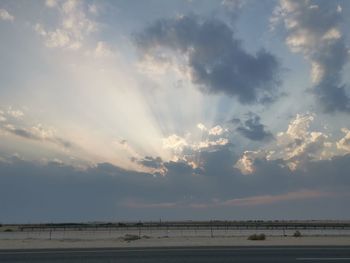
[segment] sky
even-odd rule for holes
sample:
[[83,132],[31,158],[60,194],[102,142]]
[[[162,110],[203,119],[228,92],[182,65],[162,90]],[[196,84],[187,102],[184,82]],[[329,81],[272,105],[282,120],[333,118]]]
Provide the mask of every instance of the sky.
[[345,0],[171,0],[127,0],[0,0],[0,222],[11,223],[165,220],[245,220],[322,219],[343,220],[350,219],[350,103],[350,41],[349,36],[350,2]]

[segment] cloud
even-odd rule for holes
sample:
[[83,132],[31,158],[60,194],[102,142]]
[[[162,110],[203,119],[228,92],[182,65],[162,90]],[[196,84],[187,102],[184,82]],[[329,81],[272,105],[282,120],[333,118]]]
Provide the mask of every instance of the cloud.
[[186,133],[184,137],[176,134],[173,134],[167,137],[162,139],[163,143],[163,148],[170,150],[173,160],[184,160],[191,163],[194,167],[200,167],[200,159],[202,155],[206,152],[213,152],[218,151],[226,147],[230,147],[231,144],[229,138],[230,130],[220,125],[216,125],[212,127],[207,128],[204,124],[200,123],[195,126],[202,132],[200,136],[196,133],[193,134],[189,132]]
[[288,162],[290,168],[295,169],[301,166],[304,162],[309,160],[326,159],[332,157],[332,153],[330,147],[332,144],[328,137],[328,135],[320,131],[310,131],[310,124],[314,121],[315,115],[310,113],[304,114],[297,114],[295,118],[289,124],[288,128],[286,132],[282,132],[277,135],[277,141],[280,154],[281,157]]
[[246,151],[241,155],[240,159],[236,162],[235,167],[239,169],[240,170],[242,174],[248,175],[249,174],[253,174],[255,171],[255,167],[254,165],[255,159],[261,158],[265,158],[266,154],[266,152],[262,151]]
[[207,129],[205,125],[201,123],[198,123],[197,126],[197,128],[201,130],[202,131],[207,131]]
[[245,51],[240,40],[235,38],[233,30],[227,25],[221,21],[216,19],[209,19],[205,20],[193,15],[188,15],[170,19],[161,19],[156,21],[135,37],[135,41],[136,45],[145,58],[151,56],[156,58],[160,51],[164,51],[170,58],[176,54],[179,57],[183,57],[182,62],[189,68],[191,81],[198,86],[203,93],[216,94],[224,94],[231,97],[235,97],[242,103],[262,103],[277,97],[277,89],[280,83],[279,78],[280,67],[277,57],[262,49],[255,54],[250,54]]
[[209,130],[209,135],[213,135],[218,136],[223,134],[224,130],[220,125],[218,125],[214,127]]
[[[332,211],[332,218],[348,217],[348,194],[350,183],[348,175],[350,155],[341,156],[326,160],[306,163],[305,170],[291,171],[280,166],[281,161],[255,160],[256,171],[249,176],[244,176],[237,170],[231,168],[230,173],[222,169],[231,158],[224,151],[208,154],[203,160],[205,169],[201,174],[184,162],[164,162],[168,171],[165,176],[155,176],[151,174],[126,170],[108,163],[100,163],[95,166],[84,169],[77,169],[59,162],[37,163],[27,161],[14,157],[0,162],[0,176],[2,187],[0,199],[9,201],[0,203],[0,221],[5,222],[22,222],[111,220],[116,218],[120,220],[147,219],[154,219],[160,215],[170,218],[197,218],[200,208],[202,219],[207,219],[215,213],[217,217],[240,216],[244,217],[248,215],[252,217],[271,218],[280,216],[281,212],[291,211],[285,218],[306,218],[318,211],[320,216],[329,218],[329,212]],[[227,207],[235,207],[235,210],[227,210]],[[298,214],[295,214],[293,208],[297,208]],[[283,209],[277,204],[283,204]]]
[[19,119],[23,117],[24,115],[23,111],[19,110],[15,110],[11,108],[13,107],[10,107],[7,112],[8,115],[14,118]]
[[248,119],[244,121],[244,124],[241,124],[236,130],[243,136],[251,140],[256,141],[271,140],[273,137],[272,133],[266,130],[264,125],[260,123],[260,116],[251,113]]
[[342,71],[349,58],[349,51],[346,45],[344,36],[340,29],[343,18],[343,14],[341,6],[337,5],[337,1],[311,1],[281,0],[279,5],[274,12],[273,23],[283,22],[287,31],[286,43],[293,52],[301,53],[311,64],[311,78],[313,82],[313,93],[323,110],[329,113],[339,111],[350,112],[350,99],[346,91],[346,86],[342,84]]
[[4,122],[8,119],[6,119],[4,111],[0,110],[0,122]]
[[[307,113],[303,114],[297,114],[294,119],[291,120],[285,133],[286,135],[292,139],[297,140],[302,140],[307,134],[310,127],[310,124],[314,121],[315,117],[315,115],[311,113]],[[278,135],[281,137],[285,134],[281,133]]]
[[226,138],[219,138],[215,139],[207,139],[200,141],[198,145],[193,145],[193,149],[198,149],[211,148],[217,146],[224,146],[229,144],[230,143],[228,139]]
[[146,156],[143,158],[137,159],[136,157],[132,157],[131,160],[131,161],[136,163],[143,167],[145,171],[153,174],[154,175],[160,175],[164,176],[168,171],[165,164],[162,159],[163,158],[158,157]]
[[237,159],[236,154],[231,150],[229,145],[224,145],[211,149],[205,150],[200,153],[199,160],[199,167],[203,169],[203,174],[210,176],[225,177],[234,176],[237,172],[233,165]]
[[330,193],[321,192],[319,191],[301,190],[299,191],[293,192],[289,192],[284,194],[278,195],[270,195],[256,196],[245,198],[234,199],[225,201],[223,204],[225,206],[252,206],[272,204],[282,202],[298,200],[312,199],[316,198],[325,197],[329,197]]
[[55,129],[51,127],[47,127],[41,124],[42,123],[28,125],[26,120],[22,119],[25,115],[24,112],[18,109],[14,109],[11,105],[7,110],[0,110],[0,130],[4,131],[5,133],[15,135],[24,139],[26,139],[41,142],[48,142],[67,149],[72,147],[74,145],[71,142],[58,136]]
[[234,23],[239,16],[241,9],[245,6],[246,2],[246,0],[223,0],[221,3],[221,4],[224,9],[224,10],[228,16],[232,21]]
[[125,206],[129,208],[153,208],[168,209],[182,207],[187,207],[197,209],[209,209],[221,207],[248,207],[265,206],[273,204],[289,202],[294,201],[303,201],[311,199],[317,199],[328,198],[333,196],[336,194],[332,193],[312,190],[303,189],[298,191],[292,192],[288,192],[283,194],[277,195],[270,195],[254,196],[242,198],[238,198],[226,200],[222,200],[214,199],[213,201],[206,203],[195,203],[173,202],[149,203],[141,202],[133,200],[129,200],[124,203]]
[[0,128],[5,131],[9,133],[25,139],[36,141],[47,142],[55,144],[61,147],[67,148],[71,148],[72,147],[72,143],[67,140],[64,139],[56,136],[55,131],[51,128],[46,128],[44,127],[40,124],[30,127],[31,128],[16,127],[12,124],[6,124],[1,127]]
[[88,17],[83,7],[83,2],[74,0],[59,1],[50,0],[46,1],[47,8],[54,8],[58,10],[59,14],[60,23],[57,27],[52,29],[47,29],[42,23],[37,23],[34,27],[35,32],[43,38],[46,46],[50,48],[62,48],[66,49],[75,50],[80,49],[84,42],[85,38],[93,32],[97,30],[97,23]]
[[9,13],[6,9],[1,8],[0,11],[0,19],[6,21],[14,21],[15,17]]
[[133,200],[126,200],[122,205],[128,208],[132,208],[136,209],[143,208],[150,209],[159,208],[164,209],[175,208],[179,206],[179,204],[175,202],[171,202],[153,203],[146,203]]
[[115,54],[112,50],[110,46],[106,43],[102,41],[99,41],[96,46],[95,50],[94,51],[94,56],[97,58],[109,57],[113,57]]
[[92,4],[88,6],[88,8],[89,12],[95,15],[98,15],[99,11],[99,7],[95,4]]
[[233,9],[235,9],[233,10],[242,8],[246,1],[244,0],[224,0],[220,3],[226,8]]
[[58,3],[58,1],[57,0],[46,0],[45,3],[46,6],[51,7],[49,8],[56,7]]
[[144,166],[152,168],[160,168],[163,164],[163,162],[161,158],[159,157],[155,157],[147,156],[142,159],[138,160],[134,160],[138,163]]
[[172,149],[176,151],[182,151],[184,147],[188,145],[188,144],[185,138],[182,138],[182,137],[175,134],[173,134],[169,136],[168,137],[163,139],[163,147],[166,149]]
[[342,131],[345,135],[344,137],[339,140],[336,144],[338,149],[342,150],[348,153],[350,153],[350,130],[345,128],[343,128]]
[[[297,114],[295,118],[291,120],[286,131],[277,133],[276,140],[266,146],[262,149],[253,151],[245,151],[241,156],[235,166],[241,170],[245,174],[252,174],[255,170],[255,159],[276,160],[283,160],[283,165],[287,165],[291,170],[302,169],[305,165],[305,163],[318,160],[326,160],[342,153],[335,148],[336,141],[330,137],[330,135],[321,130],[312,130],[310,127],[316,116],[315,114],[309,113]],[[336,144],[341,148],[343,141],[341,140]]]

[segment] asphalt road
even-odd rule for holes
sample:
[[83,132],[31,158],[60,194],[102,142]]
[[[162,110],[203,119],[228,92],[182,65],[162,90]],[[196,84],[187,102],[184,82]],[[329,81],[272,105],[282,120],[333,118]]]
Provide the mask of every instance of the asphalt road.
[[197,263],[214,262],[220,263],[225,262],[238,262],[249,263],[258,262],[262,263],[281,262],[285,263],[294,262],[305,263],[318,262],[350,262],[350,246],[348,247],[214,247],[192,248],[125,248],[113,249],[109,248],[103,249],[60,249],[26,250],[0,250],[0,263],[6,263],[8,262],[13,263],[50,262],[63,262],[72,263],[81,262],[92,263],[103,262],[134,263],[138,262],[142,263],[159,262],[170,263],[174,262],[189,263],[199,262]]

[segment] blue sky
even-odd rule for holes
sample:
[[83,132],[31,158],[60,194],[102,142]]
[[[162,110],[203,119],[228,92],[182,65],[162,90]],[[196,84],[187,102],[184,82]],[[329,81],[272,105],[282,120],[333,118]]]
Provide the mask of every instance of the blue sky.
[[0,0],[0,186],[0,222],[15,222],[113,220],[208,219],[348,219],[350,142],[349,29],[349,1],[301,0],[260,1],[246,0],[120,1],[46,0],[38,1]]

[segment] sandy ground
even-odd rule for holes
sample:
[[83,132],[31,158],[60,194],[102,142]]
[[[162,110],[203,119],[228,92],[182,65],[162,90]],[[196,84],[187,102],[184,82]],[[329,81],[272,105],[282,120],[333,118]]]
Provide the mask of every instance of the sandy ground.
[[[17,231],[14,229],[11,231],[0,231],[0,249],[26,249],[49,248],[91,248],[122,247],[162,247],[185,246],[305,246],[312,245],[319,246],[321,245],[350,246],[350,230],[300,230],[302,237],[298,238],[292,237],[296,229],[282,230],[227,230],[207,229],[201,230],[187,229],[189,230],[146,229],[140,230],[136,228],[132,229],[100,231],[83,230],[79,231],[64,231],[60,230],[54,231]],[[263,241],[255,241],[247,240],[248,235],[263,233],[268,237]],[[142,236],[140,240],[125,241],[125,235]]]
[[247,237],[242,236],[240,237],[175,237],[142,238],[138,240],[130,241],[126,241],[121,238],[113,239],[101,239],[97,240],[87,239],[62,239],[58,240],[40,239],[0,239],[0,249],[28,249],[51,248],[104,248],[137,247],[165,247],[188,246],[313,246],[333,245],[336,246],[350,246],[350,236],[342,236],[304,237],[297,238],[291,237],[285,237],[267,236],[267,239],[263,241],[253,241],[247,240]]

